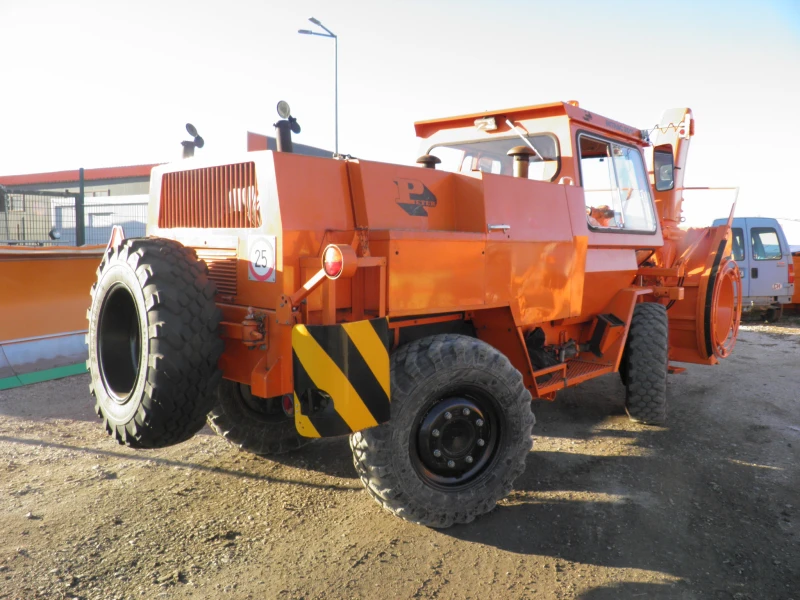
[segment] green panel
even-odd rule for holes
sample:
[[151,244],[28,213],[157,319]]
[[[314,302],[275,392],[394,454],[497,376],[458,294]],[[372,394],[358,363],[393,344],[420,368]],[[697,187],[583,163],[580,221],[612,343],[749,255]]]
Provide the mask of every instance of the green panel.
[[86,363],[82,362],[77,364],[54,368],[36,372],[28,373],[17,376],[0,379],[0,390],[9,389],[40,382],[62,378],[87,372]]

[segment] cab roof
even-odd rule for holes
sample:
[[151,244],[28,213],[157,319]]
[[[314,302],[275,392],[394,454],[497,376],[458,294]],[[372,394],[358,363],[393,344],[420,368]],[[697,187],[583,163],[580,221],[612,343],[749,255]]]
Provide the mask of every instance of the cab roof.
[[474,126],[475,119],[490,117],[495,117],[498,125],[498,132],[508,129],[504,122],[506,118],[514,121],[529,120],[550,117],[565,116],[571,120],[584,123],[590,127],[597,128],[632,140],[641,145],[648,145],[648,141],[644,139],[641,130],[589,111],[580,107],[577,101],[559,102],[488,111],[457,116],[434,119],[415,122],[415,131],[418,137],[427,138],[441,130],[469,127]]

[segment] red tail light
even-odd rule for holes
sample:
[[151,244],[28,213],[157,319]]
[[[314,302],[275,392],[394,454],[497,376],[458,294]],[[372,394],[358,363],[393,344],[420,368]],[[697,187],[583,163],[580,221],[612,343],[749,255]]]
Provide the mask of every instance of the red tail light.
[[331,245],[326,248],[323,259],[324,269],[327,276],[334,279],[338,277],[341,273],[343,268],[343,256],[341,250],[334,245]]
[[790,285],[795,283],[795,278],[794,265],[790,263],[788,266],[788,282]]
[[286,416],[291,417],[294,415],[294,404],[293,399],[291,395],[287,394],[283,396],[281,401],[282,405],[282,409]]

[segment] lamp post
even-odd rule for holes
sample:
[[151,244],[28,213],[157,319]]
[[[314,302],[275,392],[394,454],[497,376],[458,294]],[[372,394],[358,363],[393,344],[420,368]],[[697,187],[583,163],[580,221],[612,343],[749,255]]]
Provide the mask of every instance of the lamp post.
[[321,23],[320,21],[313,17],[308,20],[322,29],[327,33],[322,33],[304,29],[298,30],[298,33],[302,34],[326,37],[334,39],[335,47],[335,151],[334,156],[338,158],[339,155],[338,150],[338,37]]

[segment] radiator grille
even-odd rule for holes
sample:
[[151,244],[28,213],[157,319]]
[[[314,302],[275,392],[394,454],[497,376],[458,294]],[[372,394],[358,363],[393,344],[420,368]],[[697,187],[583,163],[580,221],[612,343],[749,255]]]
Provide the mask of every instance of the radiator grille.
[[197,256],[207,264],[209,271],[209,278],[216,283],[218,294],[232,296],[237,294],[237,276],[236,272],[237,264],[237,257],[236,250],[228,249],[202,248],[196,248]]
[[158,225],[163,228],[258,228],[261,224],[261,218],[254,162],[246,162],[163,174]]

